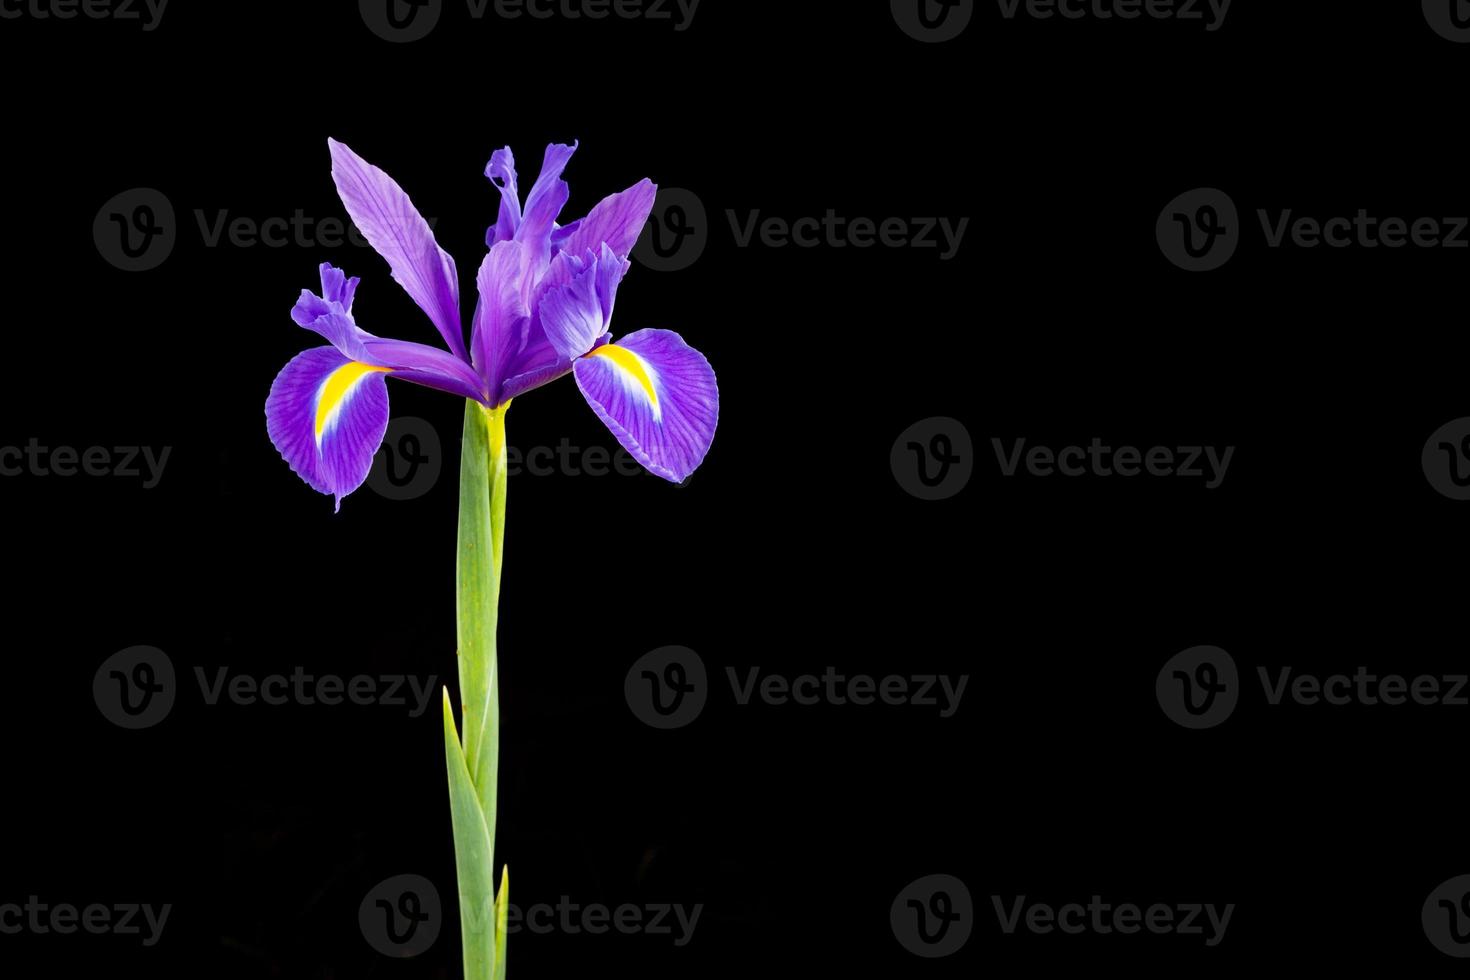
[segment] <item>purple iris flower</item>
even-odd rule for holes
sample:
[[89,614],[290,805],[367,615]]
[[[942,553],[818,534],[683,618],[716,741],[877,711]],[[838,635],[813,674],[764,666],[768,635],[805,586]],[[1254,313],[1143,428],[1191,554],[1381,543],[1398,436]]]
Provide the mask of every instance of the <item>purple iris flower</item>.
[[716,377],[705,357],[669,330],[641,329],[612,343],[608,333],[618,287],[630,264],[628,258],[655,200],[656,186],[646,179],[601,201],[586,216],[563,227],[556,222],[570,192],[561,175],[577,146],[548,145],[538,178],[522,204],[511,150],[496,150],[485,171],[501,196],[498,217],[487,233],[488,252],[477,273],[478,298],[468,349],[464,342],[457,271],[453,258],[437,245],[429,226],[397,183],[342,144],[329,139],[334,183],[353,223],[389,265],[394,278],[430,318],[447,348],[377,337],[357,325],[352,306],[359,280],[324,262],[319,295],[304,289],[291,314],[297,324],[324,337],[331,345],[310,348],[291,360],[274,380],[266,405],[268,435],[287,463],[313,488],[340,501],[365,481],[389,419],[386,378],[395,377],[478,401],[488,409],[501,410],[514,398],[571,372],[590,406],[624,448],[651,472],[676,483],[687,479],[703,460],[713,439],[719,409]]

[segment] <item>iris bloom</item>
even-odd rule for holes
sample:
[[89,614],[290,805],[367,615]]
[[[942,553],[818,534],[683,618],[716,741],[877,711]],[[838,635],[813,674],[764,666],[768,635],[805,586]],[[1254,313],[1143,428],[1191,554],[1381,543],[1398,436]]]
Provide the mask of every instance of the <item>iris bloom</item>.
[[394,277],[435,325],[445,347],[378,337],[358,326],[353,309],[359,279],[323,263],[320,295],[304,289],[291,314],[297,324],[322,336],[330,345],[310,348],[291,360],[273,382],[266,406],[269,437],[291,468],[315,489],[340,501],[364,482],[388,424],[387,378],[394,377],[474,400],[492,411],[503,409],[514,398],[570,372],[590,406],[624,448],[650,471],[675,483],[686,480],[707,454],[717,424],[718,394],[715,376],[705,357],[669,330],[641,329],[610,343],[609,330],[618,286],[630,265],[628,257],[652,207],[657,188],[647,179],[601,201],[585,217],[563,226],[556,223],[569,194],[561,175],[577,147],[555,144],[547,147],[540,174],[522,204],[510,148],[495,151],[485,172],[500,194],[498,218],[487,233],[488,251],[477,273],[478,296],[468,348],[465,341],[455,260],[437,245],[429,226],[397,183],[339,142],[331,140],[332,176],[347,212],[364,237],[388,263]]

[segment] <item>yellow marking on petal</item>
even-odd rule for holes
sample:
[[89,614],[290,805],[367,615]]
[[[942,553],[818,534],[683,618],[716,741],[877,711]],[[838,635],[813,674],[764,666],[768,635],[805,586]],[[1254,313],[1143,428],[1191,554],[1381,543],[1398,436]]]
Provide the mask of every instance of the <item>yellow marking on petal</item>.
[[388,372],[392,369],[352,361],[343,365],[328,375],[318,394],[315,422],[315,439],[320,449],[324,431],[354,387],[368,374],[378,372]]
[[642,358],[628,349],[609,343],[594,349],[586,357],[604,357],[629,375],[639,384],[653,409],[656,421],[661,414],[658,397],[651,378]]

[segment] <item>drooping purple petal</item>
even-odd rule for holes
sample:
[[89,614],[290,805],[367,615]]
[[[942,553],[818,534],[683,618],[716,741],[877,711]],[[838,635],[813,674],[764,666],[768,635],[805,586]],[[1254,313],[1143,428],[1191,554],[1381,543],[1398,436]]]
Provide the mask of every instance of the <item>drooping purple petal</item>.
[[617,286],[628,266],[627,261],[615,255],[609,245],[603,243],[600,254],[589,250],[582,258],[567,252],[559,253],[552,266],[561,270],[557,275],[570,277],[564,284],[551,286],[541,297],[537,311],[541,327],[549,344],[564,359],[573,359],[591,351],[598,339],[607,332],[612,316]]
[[543,268],[550,259],[551,238],[555,223],[569,196],[569,188],[561,176],[577,145],[550,144],[546,149],[540,174],[527,197],[515,238],[526,247],[534,268]]
[[342,499],[366,481],[375,454],[387,428],[389,412],[384,369],[353,362],[331,346],[306,350],[291,360],[274,380],[265,406],[269,438],[293,470],[318,492],[334,495],[337,510]]
[[640,235],[654,204],[657,188],[650,180],[645,179],[632,187],[603,199],[580,221],[574,234],[570,235],[561,247],[566,251],[579,255],[589,249],[596,251],[605,243],[622,259],[630,254]]
[[443,349],[416,343],[379,338],[359,327],[349,311],[359,279],[348,279],[342,271],[325,262],[320,268],[322,283],[321,296],[304,289],[292,312],[293,319],[300,325],[324,337],[345,357],[351,360],[390,369],[402,379],[469,398],[485,400],[485,388],[475,371],[464,361]]
[[483,381],[468,363],[439,348],[413,342],[377,338],[366,334],[367,338],[363,343],[364,362],[390,369],[393,377],[482,402],[487,401],[487,392]]
[[325,338],[346,357],[353,360],[370,360],[363,341],[371,336],[357,326],[350,316],[335,312],[330,312],[315,318],[310,322],[301,325]]
[[503,403],[558,379],[571,372],[573,368],[573,361],[562,358],[544,344],[537,349],[537,356],[524,358],[523,363],[517,366],[517,370],[502,382],[500,400]]
[[523,280],[526,274],[526,260],[524,248],[516,241],[502,241],[493,246],[483,261],[477,275],[479,298],[473,322],[471,344],[475,367],[484,381],[492,405],[502,404],[501,385],[511,364],[524,348],[529,326],[530,312],[523,297]]
[[574,362],[574,376],[588,402],[624,448],[651,472],[675,483],[686,480],[703,460],[713,440],[719,413],[717,378],[705,357],[670,330],[644,329],[628,335],[616,343],[602,345]]
[[333,162],[332,175],[345,208],[360,232],[389,264],[394,277],[431,319],[453,354],[467,361],[459,312],[459,291],[456,268],[452,257],[437,245],[429,225],[397,183],[385,173],[362,159],[343,143],[328,140]]

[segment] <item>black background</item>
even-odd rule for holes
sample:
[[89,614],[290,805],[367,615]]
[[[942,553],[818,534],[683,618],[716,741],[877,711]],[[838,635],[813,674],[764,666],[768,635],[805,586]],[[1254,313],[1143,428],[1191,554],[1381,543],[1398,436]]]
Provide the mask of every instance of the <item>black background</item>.
[[[282,464],[266,437],[262,407],[272,377],[311,338],[287,314],[323,259],[364,278],[355,309],[374,332],[433,343],[432,328],[368,249],[205,247],[193,215],[340,217],[324,141],[339,138],[402,183],[459,264],[466,305],[497,197],[480,172],[494,147],[513,145],[528,188],[545,142],[578,139],[567,218],[642,177],[695,191],[710,212],[710,247],[688,270],[630,272],[613,329],[674,328],[709,357],[719,375],[723,410],[712,454],[685,489],[652,478],[519,476],[511,484],[500,641],[505,711],[499,842],[516,902],[704,904],[688,946],[655,936],[513,935],[510,975],[966,975],[999,967],[1129,966],[1141,975],[1221,975],[1264,964],[1453,970],[1420,929],[1420,905],[1437,884],[1470,868],[1457,832],[1466,707],[1266,707],[1254,670],[1463,672],[1464,507],[1433,492],[1419,464],[1425,438],[1465,408],[1464,251],[1266,248],[1254,211],[1442,217],[1466,213],[1463,87],[1470,51],[1430,31],[1417,4],[1236,3],[1216,33],[1196,22],[1005,20],[986,2],[960,39],[926,46],[899,31],[886,4],[703,3],[689,31],[651,22],[473,21],[452,1],[430,38],[394,46],[369,33],[352,2],[235,5],[174,2],[156,32],[119,22],[0,20],[7,181],[1,444],[172,446],[163,482],[26,476],[0,479],[10,580],[0,901],[172,903],[159,944],[119,936],[0,936],[2,972],[251,977],[458,976],[457,924],[423,957],[394,962],[370,950],[357,928],[358,901],[381,878],[410,872],[434,879],[452,910],[453,863],[437,702],[421,718],[384,707],[204,705],[192,669],[453,676],[454,463],[462,405],[435,392],[391,384],[393,412],[431,421],[452,455],[436,488],[406,503],[359,490],[337,514]],[[1095,435],[1114,445],[1237,446],[1227,480],[1000,477],[990,439],[1083,445]],[[971,676],[955,717],[921,707],[735,706],[723,669]],[[1193,937],[1002,934],[990,898],[1083,901],[1236,903],[1223,943]],[[829,207],[848,217],[970,217],[958,258],[923,250],[736,247],[724,212],[820,217]],[[1159,710],[1154,676],[1173,653],[1206,642],[1231,651],[1246,681],[1241,707],[1218,729],[1186,732]],[[1202,185],[1227,190],[1241,212],[1245,241],[1222,270],[1189,275],[1161,256],[1153,222],[1174,195]],[[698,650],[716,684],[703,716],[677,732],[645,727],[623,701],[623,675],[640,655],[670,643]],[[138,643],[166,650],[181,674],[180,702],[158,727],[129,733],[101,717],[90,689],[105,657]],[[888,906],[907,883],[935,872],[961,877],[975,899],[975,934],[949,959],[921,960],[894,940]],[[178,213],[178,245],[159,269],[127,274],[104,262],[90,230],[104,201],[135,186],[161,189]],[[925,503],[895,482],[888,453],[901,430],[933,415],[959,418],[975,441],[975,477],[958,497]],[[568,380],[518,400],[508,419],[513,445],[616,446]]]

